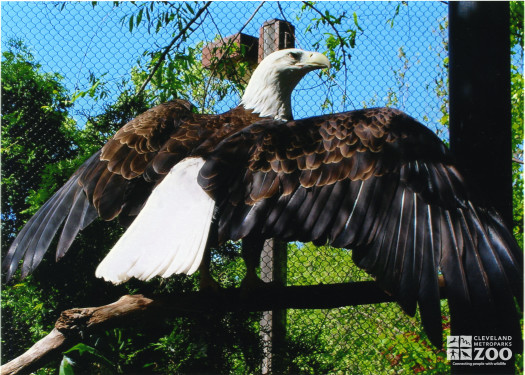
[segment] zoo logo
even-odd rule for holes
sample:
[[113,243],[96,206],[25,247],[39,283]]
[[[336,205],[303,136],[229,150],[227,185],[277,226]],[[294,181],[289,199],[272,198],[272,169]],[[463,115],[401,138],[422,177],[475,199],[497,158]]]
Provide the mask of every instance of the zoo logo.
[[[510,359],[512,355],[512,351],[509,347],[497,348],[486,344],[491,344],[493,340],[501,340],[488,336],[492,340],[487,341],[478,339],[479,336],[474,338],[476,342],[473,344],[473,336],[447,336],[447,360],[459,360],[480,361],[487,360],[491,361],[502,360],[506,361]],[[504,340],[509,340],[509,336],[504,336]]]

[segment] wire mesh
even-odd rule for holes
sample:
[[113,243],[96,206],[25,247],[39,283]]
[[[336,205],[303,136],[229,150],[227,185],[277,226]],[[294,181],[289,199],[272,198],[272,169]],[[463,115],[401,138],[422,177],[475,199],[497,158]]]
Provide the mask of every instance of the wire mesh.
[[[148,88],[153,95],[152,104],[178,96],[188,98],[203,112],[223,112],[237,105],[241,94],[241,86],[223,82],[200,68],[201,51],[206,44],[241,32],[258,38],[261,24],[277,17],[295,25],[295,45],[300,48],[325,52],[338,43],[344,47],[332,48],[334,65],[330,74],[309,74],[293,93],[294,118],[299,118],[372,106],[392,106],[403,110],[424,123],[446,139],[446,46],[447,6],[441,2],[213,2],[169,52],[167,61],[174,61],[177,56],[193,56],[179,69],[192,69],[194,81],[171,90],[153,79]],[[95,3],[6,2],[2,4],[2,51],[12,50],[13,40],[22,40],[43,73],[59,73],[61,83],[74,101],[67,114],[73,126],[83,130],[126,92],[135,95],[163,51],[174,39],[203,3]],[[283,373],[318,374],[359,374],[438,373],[446,367],[446,353],[429,345],[418,318],[408,318],[395,303],[314,310],[290,309],[284,313],[284,342],[280,350],[279,371]],[[310,244],[289,243],[285,264],[284,281],[288,286],[341,283],[369,280],[369,276],[352,264],[351,251]],[[215,277],[225,286],[239,286],[244,270],[239,258],[240,249],[232,245],[227,256],[219,250],[213,257]],[[230,373],[279,373],[272,365],[258,360],[249,368],[231,361]],[[270,323],[271,313],[248,317],[258,331],[264,332]],[[36,173],[23,176],[36,190],[41,183],[41,175]],[[236,347],[230,354],[247,361],[245,349]],[[268,344],[268,337],[262,334],[263,346]],[[276,266],[261,264],[262,271]],[[181,350],[180,346],[172,345],[172,351]],[[442,306],[447,325],[446,306]]]

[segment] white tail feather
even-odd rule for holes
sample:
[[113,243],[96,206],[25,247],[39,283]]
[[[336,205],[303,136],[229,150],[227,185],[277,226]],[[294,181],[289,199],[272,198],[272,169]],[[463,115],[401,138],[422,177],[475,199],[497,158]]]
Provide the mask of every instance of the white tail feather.
[[200,187],[197,182],[197,176],[205,160],[198,158],[187,158],[176,165],[153,191],[143,209],[96,270],[96,276],[116,284],[124,282],[133,277],[143,280],[148,280],[156,276],[168,277],[176,273],[191,274],[197,270],[202,260],[208,236],[214,208],[214,202]]

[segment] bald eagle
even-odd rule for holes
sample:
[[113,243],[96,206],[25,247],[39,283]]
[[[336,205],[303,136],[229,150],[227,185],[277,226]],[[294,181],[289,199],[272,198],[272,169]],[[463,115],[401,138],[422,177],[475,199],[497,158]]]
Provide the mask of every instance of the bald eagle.
[[[180,177],[172,177],[176,172],[169,170],[178,165],[177,170],[184,174],[187,164],[193,165],[191,161],[209,154],[222,139],[264,118],[271,118],[281,121],[292,120],[291,92],[304,75],[313,70],[330,67],[329,61],[323,54],[293,49],[274,52],[264,59],[253,73],[239,106],[221,115],[194,114],[192,104],[184,100],[175,100],[155,107],[143,113],[125,125],[106,143],[104,147],[88,159],[73,175],[41,208],[27,223],[13,242],[3,262],[3,266],[7,273],[7,280],[12,278],[19,262],[23,257],[22,277],[26,276],[38,266],[60,226],[65,222],[60,237],[56,253],[57,261],[66,253],[79,231],[87,226],[98,216],[107,221],[117,217],[125,226],[129,226],[141,210],[157,204],[155,199],[144,205],[153,190],[157,196]],[[144,226],[141,231],[149,249],[153,247],[152,238],[147,239],[148,232]],[[158,239],[167,238],[160,228],[156,232]],[[192,186],[188,192],[198,194],[199,187]],[[154,226],[145,222],[146,227],[155,230]],[[170,198],[177,197],[177,193],[169,193]],[[177,205],[173,204],[175,211],[181,211]],[[159,259],[162,263],[169,264],[165,259]],[[179,198],[179,204],[188,203]],[[165,220],[159,212],[159,221]],[[166,249],[159,249],[160,255]],[[197,267],[200,260],[194,260]],[[198,201],[190,196],[191,201]]]
[[495,210],[480,205],[455,166],[450,152],[433,132],[403,112],[388,108],[365,109],[298,120],[292,120],[291,91],[308,71],[330,66],[328,60],[321,54],[292,49],[275,52],[264,60],[254,72],[239,107],[221,115],[196,115],[188,102],[179,100],[155,107],[128,123],[97,153],[87,160],[71,178],[29,221],[12,244],[4,263],[10,279],[23,257],[22,277],[37,266],[61,224],[65,221],[58,245],[57,259],[63,256],[79,231],[98,216],[109,221],[117,216],[130,226],[96,270],[96,275],[114,283],[121,283],[133,277],[146,280],[156,276],[168,277],[176,273],[191,273],[200,268],[207,275],[206,254],[208,247],[230,240],[245,239],[247,246],[243,249],[248,279],[255,279],[262,240],[274,237],[289,241],[313,242],[351,249],[354,261],[374,277],[381,288],[393,295],[406,313],[414,315],[419,304],[422,322],[432,342],[440,348],[442,339],[439,278],[444,278],[444,289],[449,301],[453,333],[467,333],[484,323],[488,333],[503,332],[519,336],[520,330],[515,298],[522,299],[522,253]]

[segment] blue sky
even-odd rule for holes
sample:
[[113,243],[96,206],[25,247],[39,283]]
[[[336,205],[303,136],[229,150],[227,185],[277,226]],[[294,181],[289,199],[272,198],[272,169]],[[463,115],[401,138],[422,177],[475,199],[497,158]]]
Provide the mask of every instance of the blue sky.
[[[355,48],[348,50],[352,56],[345,73],[339,71],[334,82],[311,75],[299,85],[294,95],[295,118],[310,116],[322,113],[321,104],[328,95],[335,104],[334,111],[342,111],[362,107],[363,103],[381,105],[387,103],[387,91],[398,86],[395,71],[405,71],[403,86],[398,92],[400,100],[396,106],[422,121],[435,130],[435,124],[440,117],[439,102],[433,91],[434,80],[438,77],[442,37],[438,31],[439,22],[447,17],[447,5],[440,2],[413,2],[401,7],[392,27],[386,22],[394,16],[398,2],[320,2],[315,5],[320,12],[330,11],[334,16],[345,12],[347,16],[338,28],[342,33],[349,28],[354,28],[353,12],[363,32],[358,32]],[[112,93],[110,100],[116,97],[120,89],[118,83],[129,77],[130,71],[145,51],[166,46],[172,38],[173,30],[165,29],[157,34],[148,32],[147,27],[138,27],[130,33],[127,22],[119,22],[137,8],[129,2],[116,7],[111,2],[103,2],[93,8],[90,2],[66,3],[62,7],[50,2],[2,2],[1,7],[2,35],[2,49],[10,37],[20,37],[30,48],[45,71],[60,73],[64,78],[64,84],[70,92],[89,87],[87,78],[91,72],[98,76],[104,74]],[[306,32],[308,26],[317,15],[315,11],[301,13],[301,2],[266,2],[244,28],[243,33],[257,36],[264,21],[274,18],[287,19],[296,27],[296,46],[310,50],[315,41],[326,37],[326,33],[333,32],[328,26],[311,33]],[[213,2],[203,22],[187,41],[189,47],[201,41],[211,41],[219,34],[226,36],[236,33],[247,21],[259,6],[260,2]],[[101,104],[83,98],[75,104],[75,117],[79,125],[83,123],[87,114],[93,115],[102,110]],[[221,105],[224,110],[235,105],[239,98],[235,94]],[[405,62],[398,56],[401,46],[406,55]],[[343,102],[342,97],[346,92],[348,99]],[[317,49],[323,53],[323,46]]]

